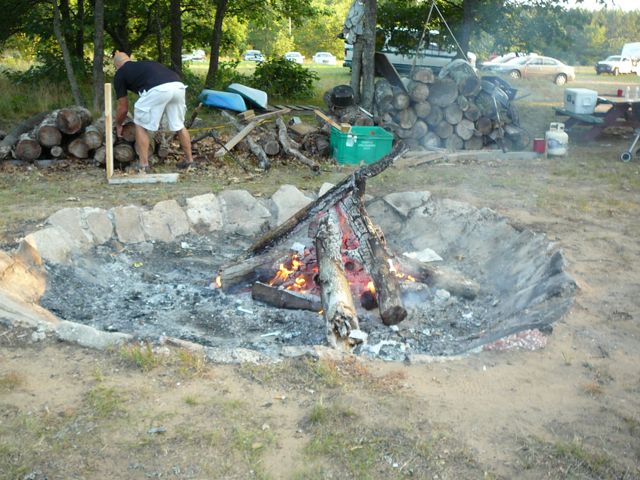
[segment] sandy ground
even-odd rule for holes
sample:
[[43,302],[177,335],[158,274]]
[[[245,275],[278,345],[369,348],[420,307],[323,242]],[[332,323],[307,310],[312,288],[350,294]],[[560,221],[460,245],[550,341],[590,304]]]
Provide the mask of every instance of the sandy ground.
[[568,270],[580,286],[572,310],[556,324],[545,349],[534,351],[515,350],[480,353],[428,364],[410,365],[355,360],[344,362],[297,360],[274,366],[205,366],[197,356],[177,349],[151,355],[145,348],[107,352],[93,351],[47,339],[35,341],[31,331],[0,329],[0,478],[32,479],[85,478],[359,478],[640,479],[640,160],[623,164],[617,159],[629,139],[605,136],[592,144],[571,144],[569,156],[529,161],[448,163],[404,171],[392,170],[372,186],[377,192],[426,189],[435,194],[493,208],[518,225],[543,233],[562,246],[568,261]]

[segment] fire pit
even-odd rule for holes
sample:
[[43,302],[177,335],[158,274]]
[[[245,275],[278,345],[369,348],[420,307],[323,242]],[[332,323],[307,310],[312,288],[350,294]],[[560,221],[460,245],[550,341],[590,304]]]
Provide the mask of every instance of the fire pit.
[[[317,345],[327,345],[327,326],[316,294],[318,277],[304,257],[313,251],[313,238],[288,238],[281,243],[287,252],[297,251],[302,262],[295,270],[305,273],[295,278],[280,271],[281,280],[291,286],[303,279],[308,286],[298,288],[302,303],[286,309],[256,299],[255,283],[240,282],[227,289],[215,282],[221,271],[245,257],[267,226],[275,227],[314,198],[285,185],[268,200],[256,199],[245,191],[229,191],[189,198],[183,206],[174,201],[161,202],[149,211],[135,206],[118,207],[108,211],[90,208],[66,209],[51,216],[46,227],[25,237],[21,250],[34,249],[43,259],[47,286],[38,303],[61,319],[87,325],[99,332],[117,332],[154,342],[169,338],[197,343],[213,351],[249,351],[264,359],[305,352]],[[571,306],[576,286],[565,272],[562,253],[542,234],[515,228],[493,211],[450,200],[434,198],[427,192],[401,192],[366,200],[367,213],[385,234],[386,246],[397,261],[399,293],[407,316],[394,325],[385,325],[379,309],[369,309],[376,296],[355,260],[345,276],[351,281],[358,324],[353,353],[390,360],[411,361],[426,356],[448,356],[507,344],[505,338],[548,335],[554,322]],[[282,257],[266,254],[261,265],[270,265],[272,278],[279,269]],[[432,277],[416,278],[401,270],[418,264]],[[292,256],[283,267],[292,273]],[[257,281],[268,286],[271,279]]]

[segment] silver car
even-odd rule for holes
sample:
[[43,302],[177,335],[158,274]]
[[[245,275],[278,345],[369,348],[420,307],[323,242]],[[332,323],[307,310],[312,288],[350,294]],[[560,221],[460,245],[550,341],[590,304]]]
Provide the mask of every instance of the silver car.
[[513,79],[528,78],[537,78],[542,77],[551,78],[554,83],[558,85],[564,85],[567,81],[571,81],[575,80],[575,71],[573,67],[569,66],[554,58],[536,55],[536,56],[521,57],[513,59],[509,61],[491,66],[489,70],[496,73],[507,74]]

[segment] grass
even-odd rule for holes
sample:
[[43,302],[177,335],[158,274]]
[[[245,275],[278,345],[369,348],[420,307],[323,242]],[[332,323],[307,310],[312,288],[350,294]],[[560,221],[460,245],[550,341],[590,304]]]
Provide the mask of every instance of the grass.
[[521,445],[518,451],[522,468],[526,470],[532,470],[540,473],[545,471],[554,478],[581,479],[585,480],[611,478],[633,478],[627,476],[623,467],[617,465],[614,459],[604,453],[593,451],[577,438],[570,441],[563,441],[547,442],[535,437],[520,441]]
[[120,348],[120,357],[129,364],[131,364],[142,370],[143,372],[147,372],[158,366],[162,363],[161,357],[154,352],[151,346],[148,342],[140,343],[142,344],[125,345]]
[[15,390],[24,384],[25,380],[22,374],[18,372],[9,372],[0,376],[0,393],[7,393]]

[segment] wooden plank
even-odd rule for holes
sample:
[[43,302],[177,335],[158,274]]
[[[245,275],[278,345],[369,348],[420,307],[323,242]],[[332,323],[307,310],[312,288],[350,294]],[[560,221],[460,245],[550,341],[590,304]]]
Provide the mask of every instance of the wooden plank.
[[246,110],[248,111],[238,113],[237,116],[239,118],[246,121],[246,120],[250,120],[254,118],[255,117],[255,113],[254,110]]
[[214,156],[217,158],[224,156],[227,152],[231,150],[241,141],[254,129],[255,129],[260,121],[254,120],[246,126],[226,143],[225,145],[216,152]]
[[107,181],[113,176],[113,132],[112,109],[112,96],[111,83],[104,83],[104,99],[105,103],[104,107],[105,111],[105,157]]
[[179,173],[165,173],[163,174],[140,174],[124,176],[113,176],[108,179],[108,183],[113,185],[130,184],[142,184],[165,183],[176,183],[179,177]]
[[260,121],[271,117],[285,114],[290,112],[291,110],[288,108],[284,108],[277,110],[266,113],[253,117],[253,120],[257,120]]
[[339,124],[317,109],[314,110],[315,115],[319,117],[334,128],[335,128],[339,131],[341,131],[341,128]]

